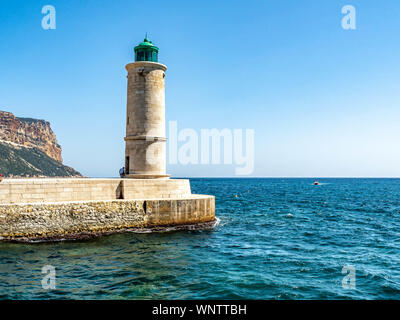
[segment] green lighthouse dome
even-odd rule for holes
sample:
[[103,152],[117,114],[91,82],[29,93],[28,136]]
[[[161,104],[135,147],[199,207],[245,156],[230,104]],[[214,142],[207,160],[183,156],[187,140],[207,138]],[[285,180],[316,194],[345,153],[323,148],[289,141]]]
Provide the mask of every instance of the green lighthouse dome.
[[158,62],[158,54],[159,48],[154,45],[147,37],[147,34],[146,36],[143,42],[142,42],[134,48],[135,54],[135,61],[143,61]]

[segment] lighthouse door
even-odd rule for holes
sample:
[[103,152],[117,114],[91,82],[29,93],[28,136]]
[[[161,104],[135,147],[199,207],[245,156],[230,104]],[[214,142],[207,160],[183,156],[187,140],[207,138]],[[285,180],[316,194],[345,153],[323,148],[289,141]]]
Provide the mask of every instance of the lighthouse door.
[[125,169],[125,174],[129,174],[129,156],[126,156]]

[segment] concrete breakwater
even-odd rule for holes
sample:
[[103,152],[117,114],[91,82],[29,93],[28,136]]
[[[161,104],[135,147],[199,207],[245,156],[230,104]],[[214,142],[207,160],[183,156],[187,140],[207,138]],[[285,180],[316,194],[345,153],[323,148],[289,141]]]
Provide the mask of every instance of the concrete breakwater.
[[211,223],[215,220],[215,200],[213,196],[191,194],[189,180],[157,179],[25,179],[7,179],[0,183],[0,240],[8,240],[27,241],[37,239],[51,240],[56,239],[77,239],[118,232],[134,228],[149,228]]

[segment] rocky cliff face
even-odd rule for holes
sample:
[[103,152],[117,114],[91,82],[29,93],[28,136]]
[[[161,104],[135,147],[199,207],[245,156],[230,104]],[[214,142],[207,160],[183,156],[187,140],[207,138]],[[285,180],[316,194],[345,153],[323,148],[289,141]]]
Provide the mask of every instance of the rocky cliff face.
[[15,117],[11,112],[0,111],[0,140],[18,144],[18,145],[37,148],[45,153],[45,154],[61,163],[62,164],[61,147],[57,142],[56,137],[50,126],[50,123],[46,121],[28,118],[21,118]]
[[49,122],[42,120],[27,118],[21,118],[15,117],[11,112],[0,111],[0,173],[5,177],[81,177],[81,174],[72,168],[62,164],[61,147],[57,142],[56,137],[50,126]]

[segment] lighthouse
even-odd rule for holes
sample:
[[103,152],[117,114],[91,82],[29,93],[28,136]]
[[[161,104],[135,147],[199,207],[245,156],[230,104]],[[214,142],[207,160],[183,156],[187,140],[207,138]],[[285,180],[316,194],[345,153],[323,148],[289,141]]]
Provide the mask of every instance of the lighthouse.
[[[79,239],[133,229],[146,230],[159,230],[165,227],[166,232],[174,225],[180,230],[199,228],[213,228],[218,222],[215,218],[215,197],[210,195],[192,194],[189,179],[170,179],[166,171],[165,102],[165,65],[158,63],[158,48],[146,37],[135,49],[135,62],[127,64],[127,100],[125,150],[125,169],[119,171],[123,178],[85,179],[74,178],[66,179],[5,179],[0,184],[0,240],[25,241],[32,239],[42,239],[46,241],[53,239]],[[88,209],[82,211],[82,206]]]
[[125,166],[124,175],[126,178],[149,179],[157,179],[170,177],[166,173],[166,151],[165,106],[165,76],[166,66],[157,62],[159,49],[147,37],[142,42],[134,48],[135,54],[135,62],[126,65],[127,74],[127,103],[126,124],[125,149]]

